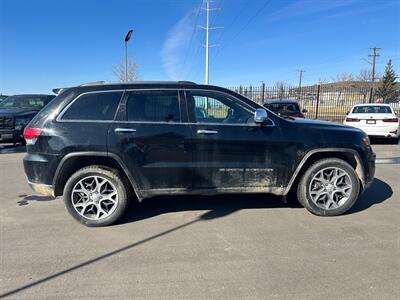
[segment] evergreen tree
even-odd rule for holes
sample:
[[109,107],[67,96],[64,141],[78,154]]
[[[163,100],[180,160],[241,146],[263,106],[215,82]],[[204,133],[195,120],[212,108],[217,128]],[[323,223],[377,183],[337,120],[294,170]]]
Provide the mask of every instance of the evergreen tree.
[[396,82],[397,76],[394,70],[393,69],[392,62],[393,61],[389,60],[385,69],[385,71],[382,78],[379,86],[376,91],[376,96],[380,98],[382,98],[384,103],[388,103],[395,102],[399,100],[398,97],[400,96],[400,92]]

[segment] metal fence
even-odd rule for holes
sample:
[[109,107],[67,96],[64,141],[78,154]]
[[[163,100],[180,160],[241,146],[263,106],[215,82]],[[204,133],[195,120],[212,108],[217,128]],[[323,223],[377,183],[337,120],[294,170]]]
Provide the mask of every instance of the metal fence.
[[[262,84],[261,86],[235,87],[228,88],[235,91],[260,104],[269,99],[287,99],[298,100],[301,107],[308,112],[304,114],[307,119],[317,119],[336,122],[343,122],[347,113],[349,112],[353,105],[357,104],[379,102],[380,100],[374,94],[372,88],[368,87],[341,87],[325,85],[319,85],[303,87],[278,86],[268,87]],[[400,102],[395,103],[390,103],[397,115],[400,116]]]

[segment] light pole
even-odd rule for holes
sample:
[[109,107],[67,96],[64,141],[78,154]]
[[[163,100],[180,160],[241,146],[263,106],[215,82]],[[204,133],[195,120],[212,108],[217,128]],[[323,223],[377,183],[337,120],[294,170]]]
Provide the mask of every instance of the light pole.
[[128,80],[128,52],[127,45],[129,40],[130,40],[133,30],[129,30],[127,34],[126,33],[125,42],[125,82],[129,81]]

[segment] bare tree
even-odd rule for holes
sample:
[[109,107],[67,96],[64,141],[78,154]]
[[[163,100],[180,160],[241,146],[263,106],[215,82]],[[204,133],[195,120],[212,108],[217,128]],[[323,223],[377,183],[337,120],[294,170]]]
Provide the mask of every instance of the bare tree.
[[371,82],[372,80],[372,71],[369,69],[363,69],[362,71],[361,69],[357,77],[357,80],[364,82]]
[[127,78],[125,78],[126,74],[125,73],[125,59],[122,59],[120,63],[116,66],[114,67],[113,72],[119,81],[125,82],[126,81],[134,81],[139,79],[138,69],[138,65],[136,64],[132,58],[128,58],[127,71]]
[[330,83],[330,81],[326,78],[319,78],[318,83],[319,84],[321,85]]
[[349,73],[340,73],[342,74],[338,74],[334,79],[335,82],[343,82],[354,81],[355,79],[353,74]]
[[286,93],[285,92],[285,88],[287,85],[285,82],[281,81],[277,81],[275,84],[275,91],[278,99],[279,97],[280,99],[284,98]]

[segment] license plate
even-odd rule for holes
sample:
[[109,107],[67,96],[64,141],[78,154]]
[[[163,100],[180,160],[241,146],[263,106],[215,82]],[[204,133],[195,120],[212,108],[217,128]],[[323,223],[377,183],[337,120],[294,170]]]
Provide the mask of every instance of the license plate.
[[366,123],[369,124],[376,124],[376,120],[367,120]]

